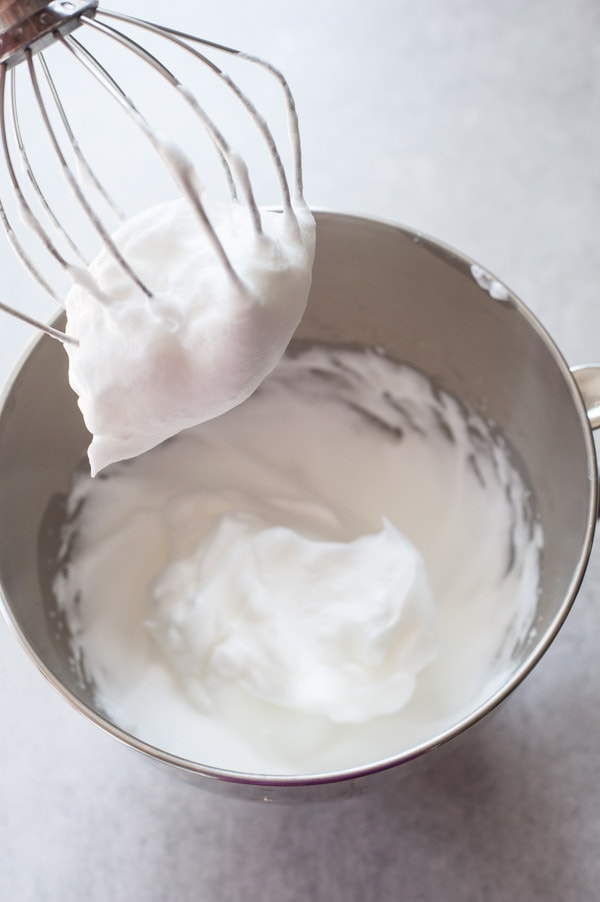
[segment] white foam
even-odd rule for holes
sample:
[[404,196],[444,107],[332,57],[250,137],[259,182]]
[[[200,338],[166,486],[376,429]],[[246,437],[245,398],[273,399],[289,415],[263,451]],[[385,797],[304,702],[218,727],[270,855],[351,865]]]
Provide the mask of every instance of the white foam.
[[[261,211],[262,233],[256,233],[247,207],[211,201],[205,194],[201,199],[215,232],[206,229],[188,201],[181,199],[151,207],[124,224],[114,236],[115,245],[152,296],[148,297],[106,248],[91,265],[88,280],[78,279],[66,298],[67,332],[79,343],[67,345],[70,380],[92,438],[88,456],[94,474],[112,462],[141,454],[181,430],[219,415],[245,400],[279,361],[304,312],[310,287],[315,238],[313,217],[300,201],[291,212]],[[234,278],[215,250],[215,234],[238,278]]]
[[112,466],[100,481],[81,474],[68,501],[75,518],[65,536],[66,559],[55,589],[74,633],[74,646],[95,686],[98,702],[116,723],[155,746],[205,764],[249,772],[298,773],[333,770],[383,759],[437,735],[488,699],[515,670],[515,652],[528,635],[536,611],[541,531],[532,514],[529,495],[503,442],[485,422],[416,373],[377,354],[315,348],[296,357],[286,357],[246,403],[185,433],[136,460]]

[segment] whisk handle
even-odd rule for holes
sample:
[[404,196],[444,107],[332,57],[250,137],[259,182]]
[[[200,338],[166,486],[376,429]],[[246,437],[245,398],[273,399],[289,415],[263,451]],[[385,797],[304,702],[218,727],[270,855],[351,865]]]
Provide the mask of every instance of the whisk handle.
[[26,49],[36,52],[53,41],[56,33],[65,34],[77,27],[83,14],[93,14],[98,4],[98,0],[42,0],[0,0],[0,63],[13,65],[21,61]]

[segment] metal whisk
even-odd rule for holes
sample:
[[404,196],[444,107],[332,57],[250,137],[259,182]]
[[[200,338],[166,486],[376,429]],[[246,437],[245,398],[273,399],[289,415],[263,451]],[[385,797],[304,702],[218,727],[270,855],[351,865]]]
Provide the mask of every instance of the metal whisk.
[[[240,281],[202,203],[196,153],[184,151],[178,138],[198,127],[231,200],[246,205],[254,228],[261,232],[260,215],[247,163],[237,152],[209,112],[199,103],[195,74],[181,79],[175,60],[185,56],[187,69],[195,65],[224,92],[237,112],[231,115],[245,118],[266,153],[278,187],[277,205],[293,215],[294,206],[303,202],[300,148],[296,110],[289,86],[280,71],[266,61],[240,51],[169,28],[99,8],[97,0],[0,0],[0,176],[5,175],[5,185],[0,186],[0,217],[11,246],[29,273],[51,298],[63,306],[65,274],[96,289],[87,268],[91,257],[86,245],[99,243],[109,249],[121,268],[149,298],[152,294],[120,251],[110,234],[125,217],[83,146],[88,124],[97,116],[94,101],[85,100],[89,91],[102,92],[124,112],[126,119],[171,176],[192,205],[217,257],[233,281]],[[173,139],[164,137],[126,84],[122,84],[112,65],[120,52],[133,53],[141,70],[140,83],[151,78],[178,92],[172,103],[180,103],[190,118]],[[216,61],[222,54],[267,73],[284,93],[289,137],[289,162],[285,165],[270,127],[247,92]],[[60,52],[77,65],[77,93],[84,98],[84,128],[78,133],[55,70],[64,64]],[[125,125],[114,125],[115,148],[141,178],[142,165],[129,145],[130,135]],[[0,298],[0,309],[27,322],[62,341],[74,341],[68,335],[25,314]],[[56,159],[56,176],[47,184],[41,176],[48,153]],[[159,44],[169,48],[166,63],[153,47]],[[171,106],[171,100],[156,100],[165,109]],[[140,33],[153,48],[140,43]],[[0,294],[7,290],[0,277]],[[160,90],[154,83],[149,93]]]

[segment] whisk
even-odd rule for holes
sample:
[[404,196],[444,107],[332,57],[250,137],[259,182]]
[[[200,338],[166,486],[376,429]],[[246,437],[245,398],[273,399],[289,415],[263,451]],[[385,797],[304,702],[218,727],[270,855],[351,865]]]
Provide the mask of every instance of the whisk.
[[[204,207],[197,163],[177,142],[163,136],[134,96],[134,89],[122,83],[112,67],[118,49],[136,57],[143,82],[151,76],[175,91],[178,98],[162,100],[163,109],[180,102],[202,134],[232,202],[246,205],[254,230],[261,232],[261,220],[248,165],[198,99],[195,74],[185,81],[172,61],[185,55],[186,67],[197,66],[228,96],[237,116],[245,117],[267,157],[279,191],[277,206],[293,217],[295,204],[302,202],[302,164],[296,109],[288,83],[280,71],[265,60],[230,47],[120,13],[101,9],[95,0],[0,0],[0,176],[5,169],[6,189],[0,192],[0,218],[11,246],[30,275],[53,300],[64,306],[64,274],[99,294],[87,269],[91,258],[84,246],[92,238],[109,250],[125,274],[151,299],[153,295],[118,248],[106,219],[120,223],[126,218],[82,146],[87,127],[79,134],[73,125],[73,115],[58,84],[59,52],[67,55],[82,71],[76,76],[79,96],[95,89],[114,101],[189,200],[220,264],[235,283],[240,281]],[[285,165],[270,125],[248,93],[216,61],[224,56],[241,60],[243,64],[266,73],[283,93],[289,137],[289,162]],[[1,300],[0,309],[67,343],[74,338]],[[114,142],[136,168],[139,162],[116,125]],[[45,185],[42,177],[48,152],[56,160],[56,175]],[[153,44],[168,47],[169,59],[159,58]],[[97,114],[89,101],[84,108],[87,122]],[[192,126],[188,120],[180,132],[188,137]],[[153,43],[152,49],[142,44],[140,34]]]

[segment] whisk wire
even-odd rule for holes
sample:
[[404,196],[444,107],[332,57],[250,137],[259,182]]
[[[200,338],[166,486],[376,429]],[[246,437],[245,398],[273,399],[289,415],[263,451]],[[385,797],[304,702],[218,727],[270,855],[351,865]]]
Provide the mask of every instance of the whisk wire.
[[103,87],[111,93],[141,130],[154,148],[161,156],[173,174],[200,219],[214,250],[222,265],[234,284],[244,293],[247,289],[233,266],[207,214],[196,187],[194,168],[181,152],[177,151],[173,145],[168,146],[151,127],[130,98],[120,90],[115,90],[112,79],[107,81],[103,76],[106,70],[101,65],[93,54],[72,36],[56,38],[67,47],[76,56]]
[[[68,263],[44,229],[39,220],[33,213],[30,204],[26,198],[16,174],[12,159],[12,155],[9,149],[5,125],[6,118],[2,116],[2,138],[8,175],[18,202],[21,214],[43,243],[47,250],[61,267],[66,268]],[[30,66],[30,73],[33,71],[31,67],[31,55],[25,55]]]
[[33,169],[23,140],[17,101],[16,80],[15,69],[10,72],[11,105],[13,130],[23,169],[28,178],[33,191],[53,228],[60,233],[67,244],[76,255],[84,266],[88,266],[88,262],[67,231],[62,225],[53,210],[40,186]]
[[125,215],[108,192],[95,173],[81,149],[66,112],[44,56],[40,54],[39,58],[41,67],[47,82],[66,134],[70,142],[75,158],[88,180],[103,198],[115,215],[122,223],[126,219]]
[[[61,303],[59,296],[54,290],[27,253],[19,240],[6,211],[6,208],[0,197],[0,218],[9,241],[16,255],[32,277],[56,302]],[[14,174],[8,140],[6,122],[6,87],[7,69],[3,64],[0,68],[0,141],[2,145],[3,153],[8,172]]]
[[[95,229],[122,269],[133,281],[148,298],[152,298],[152,293],[137,275],[128,262],[123,256],[103,224],[100,218],[86,197],[66,160],[49,117],[41,92],[31,53],[27,52],[26,57],[33,89],[38,104],[39,110],[52,146],[60,164],[61,169],[78,202]],[[64,267],[74,275],[76,274],[71,265],[65,262]],[[95,287],[95,293],[101,298],[101,292]],[[58,40],[65,41],[69,39],[57,36]]]
[[139,18],[103,9],[98,9],[96,15],[128,22],[169,38],[176,38],[216,50],[246,61],[267,71],[279,84],[283,92],[288,116],[288,127],[290,136],[293,159],[294,185],[294,193],[296,201],[302,201],[303,193],[302,155],[297,110],[293,95],[287,79],[279,69],[267,60],[221,43],[216,42],[176,29],[166,26],[158,25]]
[[76,345],[78,344],[77,340],[68,335],[64,332],[53,327],[1,301],[0,302],[0,310],[41,331],[62,343],[66,343]]
[[212,118],[207,114],[189,89],[185,89],[181,82],[166,66],[144,47],[127,35],[116,29],[95,19],[90,19],[88,23],[90,28],[100,31],[126,47],[147,63],[174,87],[181,92],[184,98],[198,117],[228,167],[229,174],[233,176],[233,169],[236,173],[248,205],[255,230],[260,233],[262,229],[258,208],[248,175],[246,165],[230,146]]
[[[208,68],[234,93],[250,115],[261,132],[266,143],[277,173],[283,197],[283,207],[286,212],[292,212],[290,190],[284,166],[274,138],[266,120],[252,101],[240,88],[238,84],[211,59],[187,42],[195,41],[213,48],[243,57],[240,52],[226,47],[169,29],[138,18],[132,20],[140,27],[154,34],[160,35],[190,54]],[[122,19],[123,17],[118,14],[107,11],[100,13],[110,18]],[[96,18],[96,26],[101,25]],[[183,87],[180,82],[178,86],[181,90]],[[257,62],[258,57],[252,61]]]

